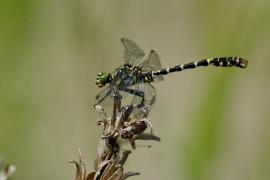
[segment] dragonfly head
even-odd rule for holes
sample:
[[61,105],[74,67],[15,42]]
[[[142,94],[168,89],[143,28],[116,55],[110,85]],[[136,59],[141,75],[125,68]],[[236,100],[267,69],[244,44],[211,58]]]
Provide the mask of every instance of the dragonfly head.
[[95,82],[96,83],[98,87],[102,87],[106,85],[106,83],[109,83],[109,80],[110,74],[108,73],[99,72],[97,78]]

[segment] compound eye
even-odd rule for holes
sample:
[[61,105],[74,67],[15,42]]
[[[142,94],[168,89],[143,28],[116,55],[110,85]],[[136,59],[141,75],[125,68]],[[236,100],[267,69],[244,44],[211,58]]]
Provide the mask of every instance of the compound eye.
[[105,76],[103,75],[101,75],[99,79],[100,82],[104,82],[105,80]]
[[99,73],[98,79],[98,83],[103,85],[101,86],[103,86],[107,83],[109,76],[109,74],[107,73],[101,73],[100,75]]

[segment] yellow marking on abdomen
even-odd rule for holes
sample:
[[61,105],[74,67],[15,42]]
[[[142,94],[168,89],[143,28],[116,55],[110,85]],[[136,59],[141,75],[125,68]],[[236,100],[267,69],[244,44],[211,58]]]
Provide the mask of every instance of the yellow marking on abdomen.
[[183,71],[184,69],[184,65],[182,65],[180,66]]

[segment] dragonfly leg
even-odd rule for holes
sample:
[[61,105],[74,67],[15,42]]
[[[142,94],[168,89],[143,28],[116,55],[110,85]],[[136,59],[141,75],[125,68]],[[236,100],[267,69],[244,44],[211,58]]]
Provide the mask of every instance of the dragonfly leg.
[[120,91],[116,91],[115,94],[116,95],[118,99],[122,99],[122,97],[120,93],[118,92]]
[[127,92],[134,95],[138,96],[142,98],[140,105],[138,105],[138,108],[142,107],[144,104],[145,98],[144,100],[145,95],[144,97],[144,92],[139,90],[135,90],[126,88],[127,89],[123,89],[123,91]]
[[109,90],[108,91],[102,99],[97,102],[94,106],[94,107],[98,104],[102,102],[111,92],[111,89]]

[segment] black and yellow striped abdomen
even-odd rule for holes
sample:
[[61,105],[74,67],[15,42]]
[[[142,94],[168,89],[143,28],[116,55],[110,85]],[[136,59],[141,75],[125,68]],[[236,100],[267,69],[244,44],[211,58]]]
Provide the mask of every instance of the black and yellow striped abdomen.
[[[174,72],[181,71],[187,69],[191,69],[195,68],[199,66],[204,66],[213,65],[219,67],[230,67],[234,66],[242,68],[246,68],[248,61],[245,59],[238,57],[219,57],[221,58],[205,59],[200,61],[188,63],[188,64],[179,65],[174,67],[169,68],[165,68],[157,71],[152,71],[151,74],[152,78],[159,75],[165,75]],[[151,75],[147,73],[146,76],[147,76]]]

